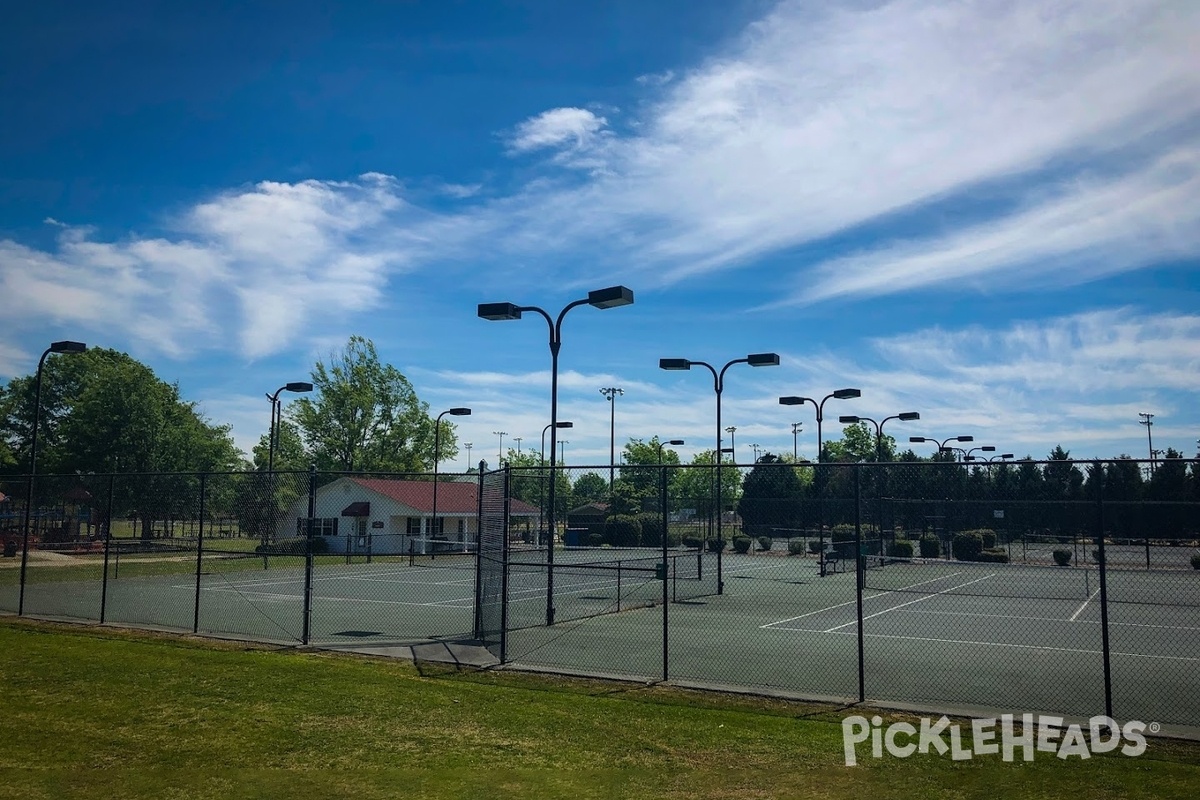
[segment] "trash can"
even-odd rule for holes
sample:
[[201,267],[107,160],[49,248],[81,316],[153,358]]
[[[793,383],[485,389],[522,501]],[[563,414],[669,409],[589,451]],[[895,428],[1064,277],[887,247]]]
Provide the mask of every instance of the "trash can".
[[18,546],[15,539],[9,539],[4,541],[3,553],[4,557],[15,557],[18,550]]

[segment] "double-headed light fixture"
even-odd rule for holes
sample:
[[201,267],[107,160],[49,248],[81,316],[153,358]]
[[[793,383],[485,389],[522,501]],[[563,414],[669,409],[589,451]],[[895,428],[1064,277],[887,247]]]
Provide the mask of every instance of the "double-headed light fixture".
[[728,368],[734,364],[745,363],[753,367],[776,366],[780,365],[780,356],[775,353],[757,353],[727,362],[719,371],[708,362],[679,358],[662,358],[659,363],[660,368],[666,370],[690,370],[692,366],[701,366],[709,370],[713,375],[716,400],[716,431],[714,504],[716,512],[716,538],[718,542],[718,594],[723,593],[723,582],[721,568],[722,516],[723,512],[721,474],[722,453],[721,400],[724,387],[724,376]]
[[779,404],[784,405],[801,405],[807,402],[813,404],[816,410],[817,433],[818,437],[817,448],[817,463],[821,462],[823,443],[822,433],[823,407],[826,401],[832,398],[841,400],[861,397],[861,391],[856,388],[843,388],[835,391],[827,395],[819,401],[813,398],[798,396],[785,396],[779,398]]
[[[554,455],[556,446],[558,369],[558,360],[561,347],[561,328],[564,317],[571,309],[583,305],[590,305],[601,310],[629,305],[634,302],[633,290],[619,285],[589,292],[587,297],[568,303],[554,319],[543,309],[537,306],[522,306],[507,302],[478,304],[477,314],[480,318],[492,321],[520,320],[524,312],[539,313],[549,325],[549,346],[551,353],[551,371],[550,472],[553,477]],[[549,533],[547,545],[547,606],[546,611],[547,625],[554,624],[554,578],[553,571],[555,520],[555,480],[551,477],[548,495],[548,508]]]

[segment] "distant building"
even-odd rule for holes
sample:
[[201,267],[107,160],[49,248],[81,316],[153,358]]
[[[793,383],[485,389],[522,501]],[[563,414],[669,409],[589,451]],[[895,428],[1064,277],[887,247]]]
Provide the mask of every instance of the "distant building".
[[[389,554],[474,551],[477,539],[478,485],[476,481],[438,480],[437,519],[433,517],[433,482],[360,477],[344,477],[317,488],[314,500],[315,535],[324,537],[329,553]],[[279,539],[306,535],[308,497],[300,497],[288,510],[277,531]],[[523,522],[526,527],[539,516],[539,508],[514,498],[509,501],[510,520]]]

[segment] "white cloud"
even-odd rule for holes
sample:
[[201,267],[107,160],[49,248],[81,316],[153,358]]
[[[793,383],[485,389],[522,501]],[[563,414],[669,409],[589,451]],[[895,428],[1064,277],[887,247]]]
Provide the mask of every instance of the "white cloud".
[[0,241],[0,293],[9,300],[6,322],[17,330],[51,320],[95,330],[122,331],[144,349],[177,357],[206,348],[235,346],[251,360],[278,350],[301,331],[314,335],[323,330],[320,319],[373,306],[380,301],[388,276],[404,269],[429,245],[424,228],[437,220],[407,207],[394,179],[370,173],[353,182],[263,183],[208,199],[178,217],[170,236],[132,237],[117,241],[98,241],[91,229],[62,226],[56,250],[47,253],[7,240]]
[[[1195,200],[1195,184],[1174,179],[1167,153],[1200,117],[1200,70],[1194,69],[1200,6],[1186,2],[1128,3],[1121,0],[1079,0],[1052,4],[987,0],[949,4],[924,0],[899,1],[828,9],[802,2],[783,3],[720,56],[682,76],[636,120],[636,135],[609,136],[590,162],[591,180],[568,186],[538,183],[487,210],[502,219],[492,245],[551,263],[573,249],[588,248],[595,274],[620,269],[659,284],[745,263],[758,256],[843,231],[874,219],[1001,181],[1020,199],[1018,176],[1026,177],[1025,191],[1050,167],[1068,171],[1138,157],[1150,166],[1091,198],[1090,209],[1122,229],[1120,269],[1143,265],[1161,256],[1163,249],[1137,229],[1173,196]],[[590,111],[553,125],[557,109],[530,121],[528,148],[587,137]],[[1002,267],[1028,251],[1026,243],[1002,239],[993,244],[991,270],[978,269],[970,280],[995,279]],[[1176,221],[1179,230],[1192,223],[1186,211],[1177,210],[1159,230]],[[1080,227],[1072,241],[1059,237],[1064,255],[1086,240]],[[1177,166],[1188,168],[1192,153],[1181,149]],[[1019,205],[1027,213],[1039,204],[1032,195]],[[946,258],[972,255],[961,248]]]
[[584,149],[607,125],[607,120],[584,108],[565,107],[552,109],[530,118],[518,125],[509,142],[510,147],[514,152],[522,153],[544,148],[556,148],[569,145],[576,149]]

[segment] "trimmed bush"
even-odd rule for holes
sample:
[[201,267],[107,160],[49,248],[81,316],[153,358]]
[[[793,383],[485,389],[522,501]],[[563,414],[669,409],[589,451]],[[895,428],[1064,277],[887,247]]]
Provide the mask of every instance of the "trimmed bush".
[[773,539],[768,536],[760,536],[757,541],[760,551],[768,551],[772,549],[773,543]]
[[752,545],[752,541],[749,537],[739,536],[732,539],[733,548],[737,553],[744,554],[748,553]]
[[640,513],[636,517],[640,527],[640,545],[647,547],[662,547],[662,540],[663,520],[661,514],[651,513]]
[[1072,551],[1067,549],[1056,549],[1051,553],[1056,564],[1060,566],[1069,566],[1072,558]]
[[919,541],[919,551],[922,558],[937,558],[940,554],[940,542],[936,536],[930,535],[923,535]]
[[1001,563],[1009,563],[1009,558],[1007,552],[1002,549],[992,548],[994,549],[985,549],[976,556],[975,560],[980,562]]
[[715,553],[724,551],[728,544],[728,540],[724,539],[717,539],[713,538],[706,541],[706,546],[709,552]]
[[[255,549],[256,553],[262,555],[305,555],[308,540],[303,537],[281,539],[271,544],[260,544]],[[312,554],[325,554],[329,552],[328,542],[324,537],[314,536],[311,541],[312,545],[311,550]]]
[[814,539],[808,541],[808,549],[810,553],[815,555],[820,553],[823,548],[823,542],[818,539]]
[[1196,553],[1191,556],[1190,562],[1193,568],[1200,571],[1200,553]]
[[608,518],[606,528],[605,542],[615,547],[637,547],[641,538],[641,526],[636,517],[625,515],[615,515]]
[[[803,540],[789,540],[787,546],[789,555],[801,555],[804,553],[805,549]],[[1200,554],[1193,558],[1193,563],[1200,559]],[[1196,568],[1200,569],[1200,565]]]
[[681,541],[684,547],[692,549],[701,549],[704,543],[701,538],[693,536],[684,536]]
[[[856,539],[855,528],[852,524],[839,523],[833,526],[830,532],[831,541],[835,543],[842,542],[852,542]],[[866,532],[864,528],[864,537],[866,537]]]
[[592,532],[586,535],[585,540],[585,544],[590,547],[600,547],[603,543],[603,534]]
[[980,534],[973,532],[961,532],[954,535],[952,542],[952,554],[955,559],[962,561],[974,561],[983,550],[983,541]]
[[897,539],[888,545],[887,556],[898,558],[912,558],[914,553],[913,542],[905,539]]

